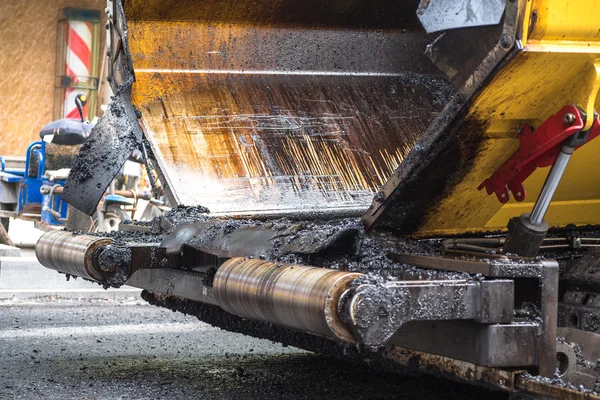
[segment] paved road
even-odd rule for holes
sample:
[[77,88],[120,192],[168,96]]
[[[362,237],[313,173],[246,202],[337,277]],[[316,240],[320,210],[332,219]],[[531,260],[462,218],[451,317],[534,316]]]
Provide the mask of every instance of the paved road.
[[0,399],[271,399],[374,399],[381,398],[424,399],[502,399],[505,395],[440,380],[383,374],[345,363],[319,357],[300,350],[219,330],[184,315],[146,305],[138,301],[50,301],[20,302],[0,300]]

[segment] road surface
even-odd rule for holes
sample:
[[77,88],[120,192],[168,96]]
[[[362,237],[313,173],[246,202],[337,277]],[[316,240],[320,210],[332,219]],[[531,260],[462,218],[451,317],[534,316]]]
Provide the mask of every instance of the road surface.
[[294,348],[219,330],[188,316],[147,305],[140,300],[131,298],[127,300],[70,300],[0,301],[0,399],[287,399],[481,399],[490,400],[507,398],[505,394],[431,378],[401,376],[377,372],[364,367],[324,358]]

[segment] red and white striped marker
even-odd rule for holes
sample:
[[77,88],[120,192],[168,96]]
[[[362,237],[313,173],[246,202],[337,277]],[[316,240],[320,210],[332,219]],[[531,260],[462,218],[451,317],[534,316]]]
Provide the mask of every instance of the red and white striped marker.
[[[74,82],[85,82],[90,75],[91,62],[92,34],[92,22],[69,20],[67,30],[66,68],[65,72],[67,76],[71,77]],[[74,99],[80,92],[87,96],[86,91],[70,88],[66,88],[64,97],[63,116],[66,118],[79,119],[79,114]],[[86,104],[83,108],[83,112],[84,120],[88,115],[88,108]]]

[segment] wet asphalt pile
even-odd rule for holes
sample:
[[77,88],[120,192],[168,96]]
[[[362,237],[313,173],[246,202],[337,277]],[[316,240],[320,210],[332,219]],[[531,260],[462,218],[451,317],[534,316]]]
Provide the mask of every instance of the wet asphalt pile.
[[170,236],[176,236],[178,242],[203,252],[225,258],[246,257],[344,270],[376,275],[383,278],[394,277],[404,279],[471,279],[471,274],[421,269],[392,261],[387,255],[389,252],[433,255],[441,250],[440,240],[426,242],[396,237],[389,233],[366,232],[359,217],[327,220],[296,220],[283,218],[274,220],[232,219],[219,219],[210,216],[209,210],[200,206],[178,206],[162,216],[150,221],[134,223],[144,227],[145,231],[129,232],[112,232],[106,235],[113,237],[115,246],[126,242],[149,243],[159,243]]
[[147,305],[134,299],[122,302],[94,301],[38,301],[33,303],[5,302],[0,304],[0,399],[7,399],[311,399],[506,399],[507,394],[429,377],[404,376],[376,371],[371,368],[316,355],[294,348],[221,330],[182,314]]

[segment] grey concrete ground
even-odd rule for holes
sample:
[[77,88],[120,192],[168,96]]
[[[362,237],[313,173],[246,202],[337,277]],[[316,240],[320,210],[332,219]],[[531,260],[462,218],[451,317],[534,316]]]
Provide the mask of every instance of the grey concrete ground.
[[19,247],[32,249],[35,244],[37,240],[43,233],[43,232],[35,228],[33,221],[25,221],[17,219],[10,219],[10,222],[8,234],[15,245]]
[[0,399],[389,399],[501,399],[506,395],[441,380],[419,377],[405,377],[373,371],[365,367],[319,357],[300,350],[219,330],[189,317],[135,301],[47,300],[24,301],[0,300]]

